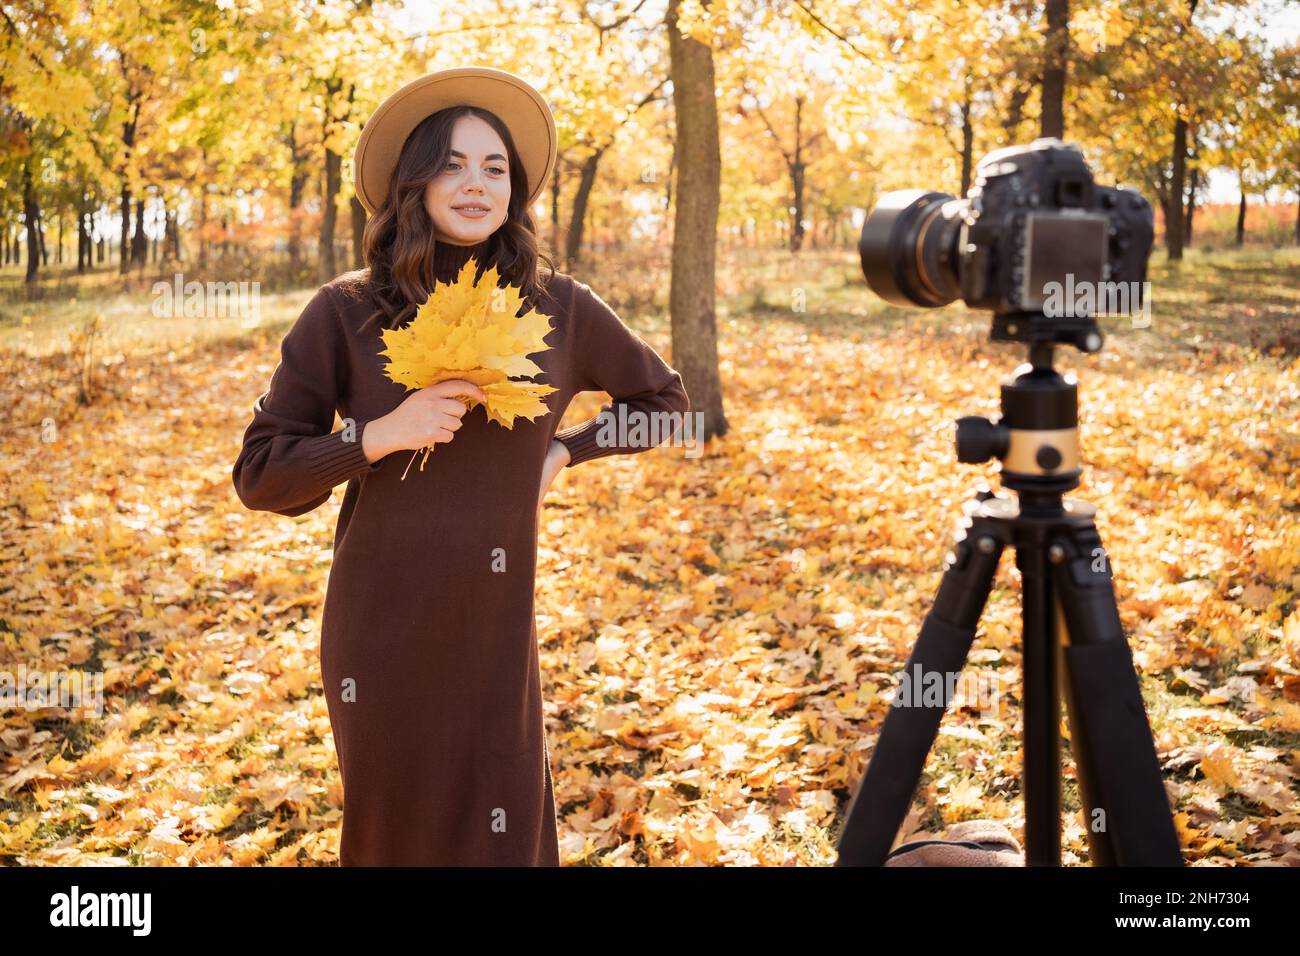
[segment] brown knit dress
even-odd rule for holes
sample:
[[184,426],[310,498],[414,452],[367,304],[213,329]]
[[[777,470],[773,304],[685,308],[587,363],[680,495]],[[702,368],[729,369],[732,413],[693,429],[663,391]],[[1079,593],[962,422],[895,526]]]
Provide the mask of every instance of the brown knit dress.
[[[553,318],[547,350],[530,356],[544,371],[535,379],[558,389],[545,398],[551,413],[504,428],[486,418],[480,406],[466,413],[452,441],[435,446],[421,472],[418,459],[401,481],[412,451],[396,452],[370,465],[361,450],[365,424],[395,409],[411,392],[386,378],[379,326],[361,274],[351,273],[321,286],[287,333],[267,391],[257,399],[233,471],[234,488],[245,507],[294,517],[320,506],[345,481],[322,617],[320,654],[324,687],[343,783],[342,865],[559,865],[556,817],[543,717],[534,608],[538,499],[543,463],[553,437],[567,444],[573,465],[611,454],[644,452],[649,444],[604,444],[600,416],[631,412],[686,414],[690,404],[679,375],[585,284],[558,272],[534,309]],[[596,417],[558,433],[556,427],[574,394],[599,389],[614,398]],[[472,246],[438,245],[433,267],[440,281],[452,280],[469,255],[481,261],[488,244]],[[332,431],[336,414],[356,428]]]

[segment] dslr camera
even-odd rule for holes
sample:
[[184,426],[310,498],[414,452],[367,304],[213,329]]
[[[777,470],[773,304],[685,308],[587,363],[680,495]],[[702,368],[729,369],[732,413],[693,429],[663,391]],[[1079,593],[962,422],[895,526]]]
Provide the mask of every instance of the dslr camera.
[[1140,304],[1153,234],[1153,212],[1150,203],[1136,190],[1097,186],[1079,149],[1056,138],[1040,138],[1031,143],[994,150],[978,164],[968,197],[960,200],[947,193],[917,189],[886,193],[864,223],[859,244],[862,271],[871,289],[891,304],[940,307],[960,298],[970,307],[993,311],[992,340],[1030,343],[1070,343],[1086,353],[1099,350],[1103,341],[1091,308],[1059,308],[1052,289],[1090,289],[1090,302],[1106,302],[1105,290],[1123,286],[1127,303]]

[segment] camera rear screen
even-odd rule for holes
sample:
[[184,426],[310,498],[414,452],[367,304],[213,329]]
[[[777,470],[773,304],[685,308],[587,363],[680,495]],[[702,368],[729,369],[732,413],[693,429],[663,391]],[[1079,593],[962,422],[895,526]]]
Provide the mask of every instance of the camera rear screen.
[[1026,217],[1024,284],[1021,297],[1022,307],[1031,310],[1041,310],[1048,295],[1048,283],[1060,283],[1062,288],[1079,288],[1082,282],[1094,283],[1094,291],[1103,280],[1106,261],[1108,218],[1101,214],[1033,213]]

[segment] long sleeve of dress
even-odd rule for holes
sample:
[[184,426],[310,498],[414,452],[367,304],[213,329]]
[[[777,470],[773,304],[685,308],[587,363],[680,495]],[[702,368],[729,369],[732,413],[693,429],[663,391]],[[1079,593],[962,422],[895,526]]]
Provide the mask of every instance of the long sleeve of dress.
[[[648,423],[641,432],[646,435],[657,434],[658,442],[639,440],[631,428],[638,418],[680,426],[691,405],[680,376],[586,284],[575,280],[576,356],[577,391],[605,390],[614,400],[589,420],[556,433],[555,438],[564,443],[571,453],[567,468],[592,459],[618,454],[634,454],[663,443],[677,433],[675,427],[653,430]],[[620,419],[627,423],[627,441],[619,428]]]
[[257,399],[231,474],[236,491],[246,508],[292,516],[303,514],[324,503],[336,485],[379,465],[366,460],[362,447],[363,421],[350,430],[331,431],[346,375],[339,315],[326,288],[319,289],[282,340],[279,361],[266,392]]

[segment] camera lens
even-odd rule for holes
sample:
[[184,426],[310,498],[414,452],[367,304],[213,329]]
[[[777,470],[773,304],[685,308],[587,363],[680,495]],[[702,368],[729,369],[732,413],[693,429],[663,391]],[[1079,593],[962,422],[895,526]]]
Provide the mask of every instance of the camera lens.
[[876,294],[893,304],[938,307],[954,301],[961,293],[956,266],[956,245],[962,220],[960,213],[965,204],[949,194],[923,190],[897,190],[884,195],[864,223],[859,243],[862,270],[867,283]]

